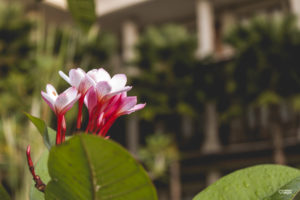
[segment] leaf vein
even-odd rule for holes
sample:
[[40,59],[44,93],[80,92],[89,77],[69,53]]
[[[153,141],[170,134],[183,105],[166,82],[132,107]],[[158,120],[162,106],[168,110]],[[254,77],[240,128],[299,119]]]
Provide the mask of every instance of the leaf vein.
[[85,144],[82,139],[82,137],[80,137],[80,141],[83,148],[84,153],[86,156],[86,158],[88,163],[88,167],[91,175],[91,179],[90,179],[92,186],[92,199],[95,200],[96,200],[96,193],[97,181],[95,177],[96,177],[95,175],[95,171],[93,165],[91,161],[91,159],[87,151],[87,148]]

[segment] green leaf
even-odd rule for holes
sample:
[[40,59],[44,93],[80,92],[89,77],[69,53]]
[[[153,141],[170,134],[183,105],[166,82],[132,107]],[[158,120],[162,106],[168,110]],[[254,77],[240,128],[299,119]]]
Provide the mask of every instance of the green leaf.
[[68,6],[71,13],[76,22],[77,22],[84,31],[88,31],[92,25],[96,20],[96,17],[95,4],[94,0],[68,0]]
[[296,177],[300,176],[300,170],[293,168],[285,166],[279,165],[273,165],[269,164],[267,165],[260,165],[239,170],[236,171],[222,178],[213,184],[208,187],[197,195],[193,200],[204,200],[208,199],[229,200],[257,200],[262,199],[269,196],[281,187]]
[[52,178],[46,188],[45,194],[46,200],[101,200],[99,199],[130,200],[140,199],[147,200],[157,200],[156,192],[149,178],[144,170],[128,152],[118,144],[110,140],[106,140],[97,136],[82,134],[74,137],[62,144],[51,149],[48,163],[49,173]]
[[267,198],[263,199],[266,200],[299,200],[300,196],[300,177],[297,177],[282,187],[278,190],[271,196]]
[[10,196],[9,195],[2,185],[0,183],[0,199],[3,200],[11,200]]
[[43,138],[43,140],[47,148],[50,150],[52,146],[54,146],[56,143],[56,131],[49,127],[47,127],[46,123],[42,120],[27,113],[24,114],[32,121],[32,122],[36,127],[42,136]]
[[[49,151],[47,150],[45,150],[38,161],[35,166],[35,169],[36,175],[40,176],[41,180],[46,184],[50,181],[50,177],[48,171],[48,163]],[[30,200],[43,200],[45,199],[44,194],[35,188],[35,182],[32,180],[30,191]]]

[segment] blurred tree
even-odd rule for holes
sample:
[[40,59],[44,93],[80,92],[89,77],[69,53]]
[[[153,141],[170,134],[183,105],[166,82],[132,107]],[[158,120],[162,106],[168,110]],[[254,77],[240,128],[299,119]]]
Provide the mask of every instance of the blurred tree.
[[[220,122],[218,113],[222,112],[227,109],[229,105],[227,92],[226,88],[227,78],[225,68],[225,64],[227,64],[227,61],[218,61],[211,57],[208,57],[198,62],[197,66],[192,74],[193,79],[194,91],[194,100],[193,104],[195,109],[199,111],[201,110],[204,111],[204,120],[203,125],[205,137],[204,140],[204,145],[201,149],[205,152],[212,152],[220,150],[221,144],[219,133],[219,126]],[[202,104],[202,107],[198,106]]]
[[6,4],[0,1],[0,96],[1,94],[0,103],[2,105],[6,105],[0,107],[0,111],[1,115],[10,115],[16,112],[16,110],[25,110],[29,105],[28,94],[32,94],[33,87],[25,87],[30,85],[28,78],[23,75],[28,74],[33,70],[32,63],[32,59],[30,59],[30,53],[33,47],[33,46],[29,39],[31,29],[33,24],[27,19],[23,17],[24,14],[20,5],[14,4]]
[[34,46],[30,40],[30,34],[34,24],[26,18],[24,18],[24,13],[22,8],[19,4],[13,3],[8,3],[1,1],[0,4],[0,105],[1,103],[0,110],[0,140],[1,146],[0,151],[1,155],[0,166],[1,181],[3,184],[14,198],[19,199],[18,194],[22,193],[23,184],[21,180],[26,179],[24,173],[23,152],[19,153],[23,150],[23,145],[22,143],[26,137],[26,130],[22,116],[22,111],[29,109],[34,88],[34,84],[30,78],[25,75],[30,73],[35,70],[33,62],[31,55]]
[[[190,117],[197,119],[197,124],[199,124],[199,120],[203,110],[205,110],[205,123],[200,122],[201,125],[205,125],[205,131],[209,136],[214,135],[218,138],[218,127],[217,106],[224,110],[227,105],[228,101],[225,88],[226,77],[224,68],[225,62],[217,62],[211,56],[200,61],[195,60],[196,42],[196,38],[183,27],[176,25],[166,25],[159,28],[149,27],[141,37],[137,46],[137,50],[139,54],[137,61],[137,66],[140,72],[133,80],[139,88],[137,93],[148,103],[147,108],[140,113],[147,119],[154,120],[163,117],[166,123],[167,116],[180,115],[187,124],[187,126],[193,126]],[[199,146],[201,140],[197,138],[198,142],[196,146]],[[174,128],[174,124],[165,124],[170,126]],[[209,148],[213,147],[208,143]],[[187,128],[193,131],[193,129]]]
[[236,55],[234,60],[229,67],[232,75],[233,97],[242,105],[248,105],[271,106],[269,118],[273,141],[275,146],[275,160],[279,163],[285,163],[282,151],[282,119],[280,109],[284,100],[297,94],[300,86],[299,82],[300,70],[300,57],[297,55],[300,49],[300,33],[296,26],[294,17],[288,16],[283,18],[270,19],[269,17],[258,17],[252,20],[247,24],[240,24],[227,36],[225,41],[235,48]]
[[195,37],[189,33],[183,27],[176,25],[166,25],[158,28],[149,27],[141,37],[137,46],[137,50],[139,55],[136,63],[139,68],[140,73],[132,79],[138,87],[137,91],[143,100],[149,103],[147,107],[143,112],[143,116],[148,119],[152,119],[156,116],[177,113],[194,114],[194,109],[187,103],[192,101],[192,97],[191,94],[193,90],[193,81],[191,76],[195,63],[194,54],[196,47]]
[[300,33],[295,23],[295,18],[291,16],[285,17],[282,19],[268,19],[270,18],[260,16],[251,20],[248,25],[241,24],[236,27],[225,39],[226,42],[235,48],[236,54],[232,70],[233,74],[234,84],[236,96],[239,96],[241,101],[246,104],[255,101],[262,94],[267,91],[271,91],[283,97],[288,97],[295,94],[295,92],[299,91],[299,86],[300,66],[299,68],[300,58],[298,55],[300,48]]
[[179,159],[179,153],[176,147],[176,144],[173,139],[171,135],[159,133],[153,135],[151,135],[146,138],[146,146],[140,149],[139,153],[139,157],[145,164],[149,171],[150,175],[152,179],[165,179],[166,177],[166,173],[171,163]]
[[179,152],[176,143],[171,135],[159,133],[151,135],[146,138],[146,146],[140,149],[139,153],[139,157],[145,164],[149,172],[150,177],[158,184],[158,182],[168,182],[170,190],[170,196],[174,199],[180,199],[181,191],[180,171],[179,156]]

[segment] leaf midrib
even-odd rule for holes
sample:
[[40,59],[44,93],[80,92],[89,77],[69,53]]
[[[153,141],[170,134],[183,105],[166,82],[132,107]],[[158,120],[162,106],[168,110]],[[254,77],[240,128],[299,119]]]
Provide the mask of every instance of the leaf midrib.
[[91,159],[89,155],[85,144],[83,140],[82,141],[82,137],[80,137],[80,142],[82,146],[84,154],[86,155],[86,159],[89,171],[90,171],[91,179],[90,179],[92,187],[92,199],[95,200],[96,200],[96,184],[97,186],[96,181],[97,183],[95,176],[96,178],[95,173],[92,162],[91,163]]

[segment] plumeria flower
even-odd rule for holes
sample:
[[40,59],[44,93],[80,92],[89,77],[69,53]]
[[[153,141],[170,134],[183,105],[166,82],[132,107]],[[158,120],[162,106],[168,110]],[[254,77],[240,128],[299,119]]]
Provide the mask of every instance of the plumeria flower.
[[102,68],[98,68],[100,69],[94,69],[87,72],[87,75],[91,77],[96,83],[102,81],[108,81],[112,78],[111,77],[107,71]]
[[90,89],[85,99],[85,103],[89,111],[89,122],[87,127],[86,132],[90,131],[96,133],[97,131],[100,136],[105,136],[107,132],[117,118],[123,115],[132,113],[133,112],[142,109],[147,104],[137,104],[137,97],[133,96],[134,97],[127,97],[127,93],[125,92],[114,96],[108,100],[103,104],[101,104],[101,109],[98,108],[99,104],[97,104],[97,93],[96,89]]
[[115,95],[110,98],[109,98],[104,101],[100,99],[100,102],[97,96],[96,88],[93,87],[89,89],[85,98],[85,104],[88,110],[89,114],[89,122],[87,127],[86,132],[91,131],[94,129],[95,120],[97,120],[97,127],[99,127],[101,123],[102,122],[103,122],[102,118],[104,114],[108,109],[109,108],[116,103],[119,98],[119,95]]
[[67,76],[64,72],[60,71],[59,70],[59,75],[67,82],[72,86],[76,87],[76,88],[80,94],[84,95],[91,86],[95,85],[95,81],[84,72],[81,68],[76,68],[78,69],[71,69],[69,72],[69,76]]
[[117,74],[107,81],[99,81],[95,86],[93,92],[95,92],[96,99],[97,103],[97,111],[95,112],[99,113],[103,112],[106,107],[107,104],[112,104],[112,102],[116,100],[115,96],[121,93],[129,91],[132,87],[130,86],[126,86],[127,79],[125,75],[123,74]]
[[59,75],[67,82],[72,86],[74,86],[78,91],[81,95],[78,105],[77,127],[79,130],[81,125],[82,119],[82,109],[84,101],[84,98],[89,88],[95,85],[96,83],[93,79],[84,72],[81,68],[76,68],[78,69],[71,69],[69,72],[69,76],[67,76],[64,72],[60,71],[59,70]]
[[59,95],[58,94],[56,90],[51,84],[47,84],[46,89],[47,94],[43,90],[41,93],[42,97],[50,107],[56,114],[57,115],[63,115],[72,107],[75,102],[79,99],[80,95],[75,87],[71,87],[69,88]]
[[72,86],[75,86],[80,94],[81,94],[81,98],[79,100],[78,109],[77,124],[77,128],[80,129],[82,120],[82,109],[84,101],[84,98],[90,88],[94,86],[97,90],[98,101],[99,105],[101,101],[106,100],[115,95],[122,92],[128,91],[133,87],[129,86],[126,86],[127,79],[126,75],[122,74],[117,74],[111,77],[107,71],[102,68],[90,70],[87,74],[82,69],[78,68],[76,69],[71,69],[68,76],[61,71],[59,71],[60,76],[65,80]]
[[85,104],[88,110],[89,116],[89,120],[86,130],[87,133],[90,128],[92,121],[91,123],[93,116],[94,114],[95,116],[95,113],[97,105],[97,96],[95,90],[94,86],[93,88],[92,86],[88,91],[86,95],[84,100],[84,104]]
[[80,98],[81,94],[79,94],[77,90],[74,86],[69,88],[59,95],[58,94],[56,90],[51,84],[47,84],[46,89],[46,94],[43,90],[41,93],[42,97],[45,101],[50,107],[53,110],[57,117],[57,130],[56,143],[59,144],[62,142],[60,141],[65,139],[64,138],[61,133],[62,127],[63,129],[63,135],[64,133],[66,128],[65,127],[65,121],[64,116],[67,111],[72,108],[72,107],[76,101]]
[[[71,69],[68,76],[61,71],[59,71],[60,76],[72,86],[59,95],[53,85],[47,84],[46,88],[46,92],[42,91],[41,92],[42,97],[54,112],[57,117],[57,127],[56,144],[64,143],[66,128],[65,114],[74,104],[79,99],[79,108],[77,120],[77,127],[79,130],[81,123],[82,107],[85,103],[89,113],[89,118],[88,125],[85,132],[91,132],[99,135],[108,140],[109,136],[106,136],[109,129],[118,117],[131,113],[144,108],[146,104],[137,104],[137,97],[133,96],[131,97],[127,97],[127,92],[133,87],[129,86],[126,86],[127,78],[125,74],[117,74],[111,77],[107,71],[102,68],[92,70],[87,73],[85,73],[82,69],[79,68],[75,69]],[[35,173],[30,154],[30,146],[27,147],[27,158],[29,167],[37,188],[43,192],[45,189],[45,185]]]
[[88,72],[87,75],[89,76],[95,81],[97,90],[98,90],[98,97],[102,98],[102,97],[106,96],[110,97],[117,94],[123,92],[128,91],[133,87],[129,86],[126,86],[127,80],[127,78],[125,74],[118,74],[114,75],[111,79],[111,77],[107,71],[102,68],[98,69],[94,69]]
[[87,92],[91,87],[95,87],[97,91],[98,103],[100,108],[100,104],[104,104],[104,100],[107,100],[113,96],[117,94],[125,91],[129,91],[132,87],[126,85],[127,80],[126,75],[122,74],[118,74],[111,77],[107,71],[102,68],[90,70],[87,74],[82,69],[78,68],[76,69],[71,69],[68,76],[61,71],[59,73],[62,78],[68,82],[71,86],[75,86],[80,94],[81,94],[81,98],[79,99],[78,108],[77,124],[77,128],[80,129],[82,120],[82,109],[84,101],[85,96]]
[[105,112],[104,116],[103,117],[104,122],[105,122],[98,134],[105,137],[109,129],[118,117],[125,115],[130,114],[145,107],[146,103],[141,104],[137,104],[137,98],[138,97],[134,96],[127,97],[127,93],[125,92],[121,94],[119,94],[118,100],[114,103],[109,106]]

